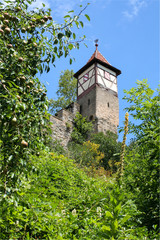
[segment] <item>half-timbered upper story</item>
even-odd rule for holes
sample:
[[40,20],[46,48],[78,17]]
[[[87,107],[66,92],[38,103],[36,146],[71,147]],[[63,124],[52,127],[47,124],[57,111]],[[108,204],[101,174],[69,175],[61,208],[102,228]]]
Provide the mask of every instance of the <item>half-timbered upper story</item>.
[[112,66],[103,56],[98,50],[97,47],[98,46],[96,43],[96,49],[95,51],[85,66],[81,68],[78,72],[76,72],[74,76],[78,79],[77,88],[77,99],[81,98],[85,94],[86,94],[96,85],[105,89],[113,91],[114,95],[118,95],[117,84],[117,76],[122,73],[121,72],[120,70]]

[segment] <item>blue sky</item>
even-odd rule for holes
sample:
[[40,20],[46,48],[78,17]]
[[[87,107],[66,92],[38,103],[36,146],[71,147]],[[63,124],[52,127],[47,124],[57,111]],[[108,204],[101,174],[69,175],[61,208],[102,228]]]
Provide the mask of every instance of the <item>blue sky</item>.
[[[129,90],[131,88],[136,86],[136,80],[140,80],[147,78],[151,88],[153,89],[157,88],[159,79],[159,0],[91,0],[89,5],[85,12],[90,16],[91,20],[90,22],[86,21],[82,16],[85,26],[82,30],[77,30],[77,34],[86,35],[86,39],[85,43],[88,45],[88,49],[82,44],[79,50],[72,51],[71,54],[76,60],[71,66],[69,63],[69,58],[62,58],[56,61],[56,68],[52,67],[50,73],[41,75],[40,78],[44,83],[48,82],[47,88],[48,92],[48,97],[56,99],[56,95],[55,95],[58,85],[58,81],[61,70],[72,69],[76,72],[85,65],[95,50],[94,40],[98,38],[99,40],[99,45],[98,49],[109,62],[115,67],[121,70],[122,74],[118,78],[118,87],[120,110],[120,125],[122,127],[125,113],[123,110],[127,103],[122,99],[124,95],[123,90],[125,89]],[[54,20],[61,23],[66,12],[73,9],[77,11],[80,4],[84,5],[90,1],[82,0],[39,0],[34,4],[40,6],[42,1],[43,2],[52,9],[52,15]]]

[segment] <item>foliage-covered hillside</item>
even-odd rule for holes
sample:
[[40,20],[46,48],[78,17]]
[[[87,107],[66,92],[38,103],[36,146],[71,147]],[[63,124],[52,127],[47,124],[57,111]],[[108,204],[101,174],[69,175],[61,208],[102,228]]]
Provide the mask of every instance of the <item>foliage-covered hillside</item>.
[[32,164],[33,170],[27,177],[22,174],[20,178],[21,184],[18,186],[19,190],[14,194],[6,193],[3,197],[1,212],[1,229],[0,238],[5,239],[90,239],[145,239],[144,236],[147,236],[147,230],[143,227],[139,228],[139,218],[140,214],[135,204],[122,189],[117,184],[114,178],[99,177],[95,178],[87,176],[83,170],[78,168],[70,159],[58,154],[42,151],[39,157],[33,155],[30,159]]
[[[1,219],[0,223],[1,229],[0,238],[3,239],[112,239],[147,239],[144,237],[148,237],[147,228],[141,225],[141,214],[131,196],[127,192],[125,186],[119,186],[114,177],[89,177],[84,171],[75,165],[73,161],[61,155],[45,150],[41,152],[39,157],[35,156],[30,157],[33,171],[29,173],[27,177],[22,174],[20,177],[21,184],[18,185],[18,192],[15,188],[15,194],[6,193],[3,197],[1,212]],[[159,239],[157,238],[152,238],[154,235],[151,231],[151,239]]]

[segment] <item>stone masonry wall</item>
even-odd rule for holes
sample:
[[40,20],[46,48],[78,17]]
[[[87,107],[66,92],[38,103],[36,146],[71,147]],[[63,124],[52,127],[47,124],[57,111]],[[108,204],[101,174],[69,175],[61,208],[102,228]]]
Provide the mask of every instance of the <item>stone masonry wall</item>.
[[117,133],[117,127],[119,124],[119,101],[117,96],[113,91],[102,88],[98,86],[95,86],[90,92],[79,99],[78,100],[79,105],[80,104],[81,108],[81,112],[82,116],[87,117],[88,120],[94,120],[94,126],[95,132],[101,132],[105,133],[108,130],[113,131],[111,132]]
[[99,87],[97,87],[96,90],[96,114],[98,119],[97,124],[97,128],[98,132],[104,132],[107,130],[109,130],[117,134],[117,127],[119,124],[119,102],[118,98],[114,92],[110,90],[105,90]]
[[96,103],[95,99],[96,93],[96,85],[89,93],[78,99],[78,102],[81,107],[81,112],[79,113],[83,114],[81,115],[88,118],[89,121],[91,116],[93,116],[93,119],[95,119],[96,113]]
[[79,110],[79,104],[75,103],[73,103],[67,107],[69,108],[67,109],[61,109],[57,114],[57,116],[51,116],[50,118],[50,122],[52,123],[51,127],[52,133],[52,137],[53,141],[56,140],[60,141],[62,145],[66,148],[68,144],[71,139],[71,135],[73,128],[73,120],[75,116],[76,112],[80,111]]
[[76,112],[81,112],[82,116],[87,117],[87,119],[91,121],[93,120],[95,132],[101,132],[105,133],[108,129],[109,130],[117,134],[117,127],[119,124],[119,103],[118,98],[113,91],[107,90],[96,85],[90,92],[82,97],[83,98],[78,99],[78,103],[72,103],[65,109],[60,110],[57,114],[57,116],[51,116],[50,120],[52,123],[51,127],[52,129],[52,136],[53,140],[60,140],[62,144],[66,149],[68,144],[71,139],[71,134],[73,130],[73,120],[75,116]]
[[70,137],[72,128],[73,127],[69,128],[71,129],[67,128],[66,123],[62,120],[54,116],[52,116],[51,115],[50,120],[52,123],[51,127],[52,133],[52,137],[53,141],[56,140],[60,141],[65,148],[70,140],[71,136]]

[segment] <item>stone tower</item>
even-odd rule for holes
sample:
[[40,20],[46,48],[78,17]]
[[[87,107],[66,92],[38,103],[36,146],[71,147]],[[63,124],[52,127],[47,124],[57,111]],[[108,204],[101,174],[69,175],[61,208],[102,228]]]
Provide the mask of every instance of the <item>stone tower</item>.
[[104,133],[108,130],[113,131],[111,132],[117,133],[117,127],[119,124],[119,106],[117,86],[117,76],[122,73],[120,70],[112,66],[102,55],[98,50],[98,44],[96,44],[96,49],[95,51],[85,66],[81,68],[78,72],[76,72],[74,76],[78,79],[77,88],[77,101],[80,105],[80,113],[84,116],[88,118],[88,120],[93,121],[95,129],[95,132],[104,132]]

